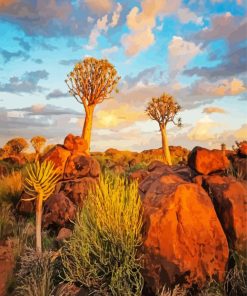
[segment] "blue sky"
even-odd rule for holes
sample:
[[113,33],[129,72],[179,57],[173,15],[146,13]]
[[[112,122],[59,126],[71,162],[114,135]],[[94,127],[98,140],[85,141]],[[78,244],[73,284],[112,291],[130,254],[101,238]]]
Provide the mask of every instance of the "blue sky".
[[181,116],[184,125],[181,130],[171,125],[167,127],[170,144],[191,148],[196,145],[212,148],[218,147],[223,141],[229,147],[237,140],[247,139],[246,58],[246,39],[247,25],[245,0],[189,0],[185,1],[145,0],[136,1],[94,0],[69,1],[43,0],[2,0],[0,6],[0,147],[12,137],[21,136],[29,139],[36,135],[42,135],[48,138],[49,143],[62,143],[64,138],[68,133],[81,134],[84,116],[83,108],[74,98],[69,96],[67,87],[64,81],[76,62],[88,56],[99,58],[107,58],[116,68],[121,77],[118,94],[114,94],[113,98],[97,106],[94,116],[92,143],[92,150],[102,151],[110,147],[140,151],[161,146],[158,125],[148,119],[144,112],[148,100],[165,92],[172,94],[182,106]]

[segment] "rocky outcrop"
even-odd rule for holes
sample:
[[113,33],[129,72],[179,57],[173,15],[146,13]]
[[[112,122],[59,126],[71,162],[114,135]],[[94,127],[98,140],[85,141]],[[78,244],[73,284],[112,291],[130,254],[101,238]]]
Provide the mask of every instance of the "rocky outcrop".
[[228,177],[216,175],[211,176],[203,177],[203,185],[204,187],[210,195],[214,204],[216,211],[225,233],[227,237],[230,249],[236,250],[247,255],[247,227],[246,229],[247,221],[247,181],[239,181],[232,177]]
[[75,217],[76,211],[76,207],[72,201],[62,192],[58,193],[59,194],[54,195],[47,200],[44,207],[43,222],[44,227],[46,227],[49,225],[55,224],[60,226],[64,226],[69,222],[73,221]]
[[[85,149],[87,149],[87,145],[84,140],[80,137],[69,134],[64,141],[64,145],[56,145],[41,158],[41,162],[50,160],[54,163],[54,167],[61,173],[61,179],[57,185],[54,194],[45,201],[44,206],[43,225],[46,227],[52,224],[63,226],[72,221],[75,217],[76,209],[82,207],[89,190],[95,188],[96,184],[97,184],[100,172],[100,166],[98,161],[86,154]],[[35,209],[35,202],[20,201],[17,208],[22,213],[32,213]],[[24,191],[21,198],[29,198]]]
[[71,152],[66,149],[61,145],[56,145],[51,149],[41,158],[41,162],[48,161],[52,161],[54,164],[54,168],[57,169],[60,174],[63,175],[65,167],[67,160],[71,154]]
[[129,179],[130,177],[130,180],[134,181],[138,181],[139,183],[143,181],[149,174],[150,173],[146,170],[141,169],[139,170],[138,170],[134,172],[131,173]]
[[67,150],[71,151],[71,153],[75,155],[75,154],[82,155],[87,155],[86,152],[88,148],[88,145],[86,141],[82,138],[78,136],[74,136],[73,134],[68,134],[64,140],[64,146]]
[[223,151],[214,149],[215,150],[209,150],[205,148],[199,147],[198,146],[193,149],[189,155],[188,159],[188,163],[190,167],[194,170],[195,170],[200,174],[207,175],[211,173],[219,171],[223,171],[229,168],[230,163],[228,159]]
[[206,282],[207,278],[213,276],[222,281],[224,277],[224,272],[227,264],[229,251],[226,237],[214,209],[213,203],[208,195],[200,185],[190,183],[180,176],[170,171],[172,169],[163,165],[163,174],[161,164],[156,163],[156,169],[153,163],[150,174],[140,183],[139,187],[141,196],[143,201],[144,217],[143,237],[144,275],[146,283],[155,292],[155,288],[161,288],[164,284],[173,285],[180,282],[196,283],[202,285]]

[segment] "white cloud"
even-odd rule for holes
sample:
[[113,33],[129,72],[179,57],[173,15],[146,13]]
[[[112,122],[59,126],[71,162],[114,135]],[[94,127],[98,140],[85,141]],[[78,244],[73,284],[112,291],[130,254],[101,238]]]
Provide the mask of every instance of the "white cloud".
[[220,124],[214,121],[207,115],[195,123],[195,126],[190,130],[188,134],[188,138],[191,140],[202,141],[207,141],[212,140],[216,138],[216,135],[215,128],[220,126]]
[[183,71],[186,65],[196,56],[201,52],[200,45],[196,45],[194,42],[185,41],[182,37],[174,36],[168,47],[169,54],[168,55],[169,68],[170,76],[173,78],[179,73]]

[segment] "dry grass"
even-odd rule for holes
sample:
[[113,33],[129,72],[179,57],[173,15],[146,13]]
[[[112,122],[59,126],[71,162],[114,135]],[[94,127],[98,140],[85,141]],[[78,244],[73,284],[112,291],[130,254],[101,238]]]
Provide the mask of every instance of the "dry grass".
[[5,201],[6,202],[17,202],[19,199],[20,195],[23,190],[23,176],[21,172],[19,171],[15,171],[4,177],[0,179],[0,204]]

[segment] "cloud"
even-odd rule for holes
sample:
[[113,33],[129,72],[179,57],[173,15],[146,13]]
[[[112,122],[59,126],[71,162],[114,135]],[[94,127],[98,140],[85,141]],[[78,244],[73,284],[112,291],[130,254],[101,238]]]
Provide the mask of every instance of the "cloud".
[[6,1],[1,1],[0,8],[0,18],[6,21],[18,26],[29,36],[44,36],[49,37],[62,36],[87,36],[88,30],[91,26],[87,21],[87,17],[83,17],[88,13],[88,9],[84,1],[78,5],[74,1],[66,0],[61,1],[51,0],[26,0],[18,1],[20,0]]
[[215,128],[220,126],[220,124],[215,122],[206,115],[205,117],[196,122],[195,126],[190,130],[188,134],[188,138],[191,140],[202,141],[207,141],[215,139],[215,133],[216,135]]
[[202,30],[195,34],[194,39],[206,45],[210,42],[214,40],[225,39],[230,44],[234,42],[238,42],[246,39],[247,22],[245,18],[237,16],[233,16],[230,12],[227,13],[213,16],[211,20],[211,24],[206,28]]
[[186,65],[196,56],[201,52],[200,45],[199,46],[193,43],[194,42],[185,41],[182,37],[174,36],[173,36],[172,40],[169,45],[168,48],[168,57],[169,67],[170,77],[173,78],[180,72],[182,72]]
[[20,47],[21,47],[26,51],[30,51],[31,47],[29,43],[28,42],[23,39],[25,38],[16,37],[12,38],[17,41]]
[[62,65],[68,66],[69,65],[76,65],[74,64],[78,63],[78,59],[71,59],[67,60],[61,60],[59,63]]
[[183,7],[181,0],[168,1],[160,0],[156,0],[152,1],[148,0],[144,0],[141,4],[141,12],[138,7],[133,7],[127,16],[127,25],[131,33],[123,35],[122,41],[122,45],[124,46],[126,55],[133,56],[144,50],[145,50],[153,44],[155,40],[153,30],[156,26],[156,18],[159,17],[162,19],[165,15],[176,14],[183,23],[193,22],[200,23],[201,19],[196,17],[196,15],[187,8]]
[[201,25],[203,24],[203,18],[201,17],[199,17],[187,7],[182,7],[184,8],[180,8],[177,13],[179,19],[182,24],[186,24],[187,23],[192,22],[196,24]]
[[234,78],[232,79],[226,80],[221,80],[214,82],[209,82],[202,80],[196,82],[193,86],[193,92],[196,96],[201,94],[218,97],[229,96],[235,96],[240,94],[246,91],[246,86],[245,86],[243,81],[239,79]]
[[42,64],[43,62],[43,60],[38,58],[39,59],[33,59],[34,62],[38,64]]
[[36,115],[43,116],[49,116],[68,115],[81,115],[81,112],[79,112],[69,108],[65,108],[49,104],[36,104],[29,107],[10,109],[8,110],[12,112],[17,112],[24,113],[26,117],[27,116],[38,116]]
[[13,59],[19,58],[23,60],[23,61],[28,59],[29,57],[29,55],[23,51],[20,50],[16,52],[12,52],[2,49],[0,49],[0,53],[4,61],[4,63],[7,63]]
[[113,47],[103,49],[102,52],[102,56],[104,57],[108,57],[110,55],[119,51],[119,48],[117,46],[113,46]]
[[106,129],[123,128],[132,125],[134,122],[139,121],[145,120],[148,118],[147,117],[143,111],[144,110],[138,110],[132,106],[128,104],[122,102],[122,103],[115,101],[113,102],[108,104],[103,107],[95,113],[94,126],[95,128]]
[[85,0],[85,4],[88,6],[91,11],[97,14],[102,14],[109,13],[112,9],[114,4],[112,0]]
[[110,24],[110,27],[114,27],[117,26],[120,16],[122,9],[122,5],[119,3],[118,2],[115,10],[116,11],[114,11],[112,16],[112,20]]
[[63,92],[58,89],[56,89],[51,92],[47,94],[46,99],[55,99],[63,97],[70,97],[72,96],[68,93],[70,92]]
[[217,107],[213,107],[214,106],[210,107],[205,107],[202,112],[207,114],[218,113],[225,114],[226,112],[223,108]]
[[247,57],[246,53],[247,51],[247,47],[242,47],[244,48],[239,48],[229,53],[222,58],[222,62],[221,62],[215,66],[211,67],[194,67],[190,69],[186,69],[184,72],[185,75],[191,76],[198,75],[196,76],[204,77],[210,80],[215,80],[215,78],[229,77],[232,76],[241,74],[246,72],[247,68]]
[[49,73],[45,70],[37,70],[39,71],[35,71],[25,72],[21,78],[15,77],[17,76],[12,76],[7,83],[0,83],[0,92],[22,93],[28,93],[39,92],[45,89],[39,85],[40,80],[47,79],[49,75]]
[[103,31],[106,32],[108,31],[108,24],[107,26],[108,19],[108,15],[104,15],[103,17],[98,19],[97,22],[93,28],[89,36],[89,40],[88,45],[84,46],[86,47],[86,49],[90,50],[94,49],[97,45],[98,44],[97,40],[100,35]]

